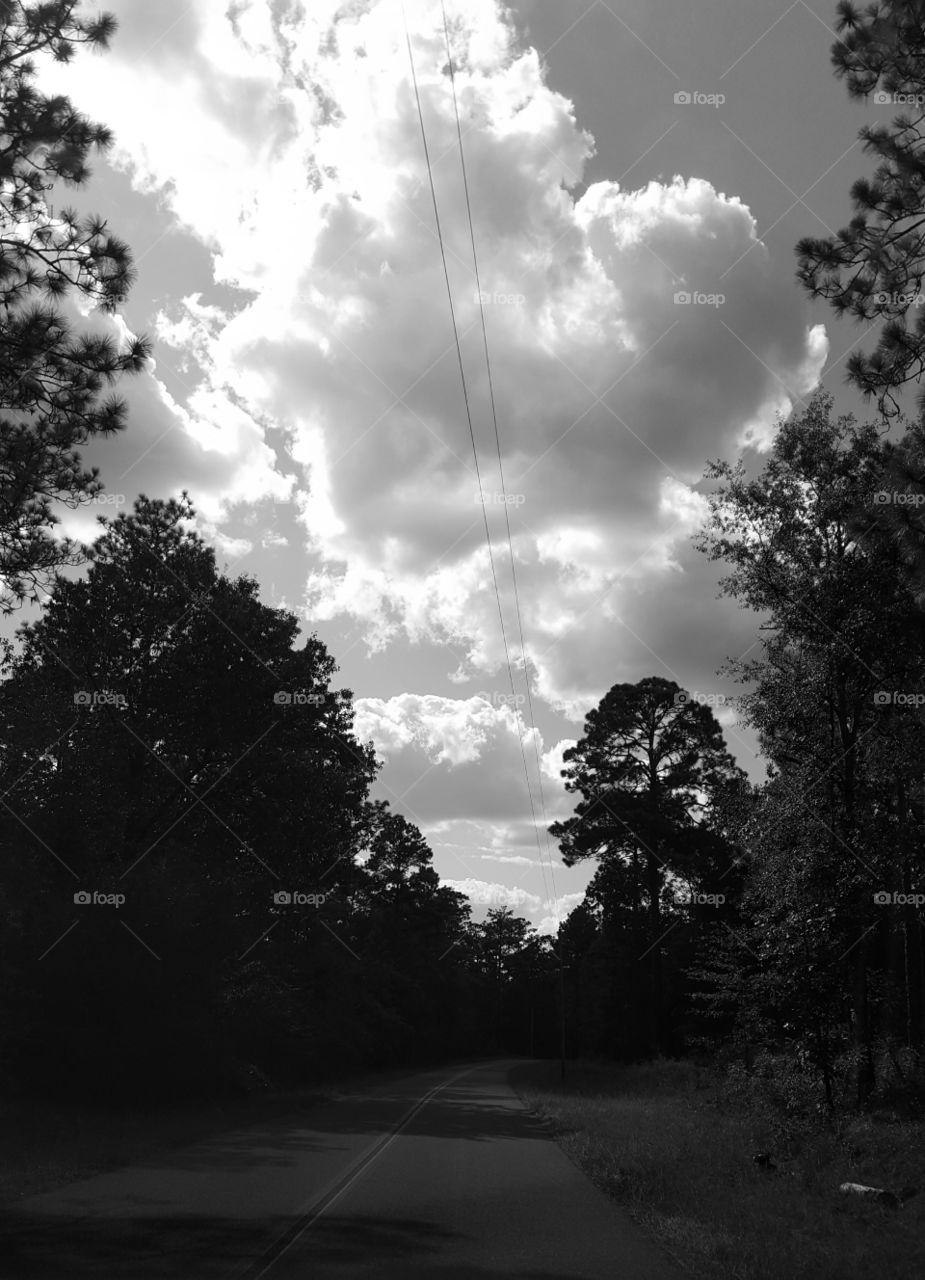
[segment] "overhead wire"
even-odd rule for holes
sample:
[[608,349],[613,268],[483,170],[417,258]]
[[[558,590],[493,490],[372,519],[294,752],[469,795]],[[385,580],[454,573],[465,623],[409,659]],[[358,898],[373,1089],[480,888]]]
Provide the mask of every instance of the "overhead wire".
[[[459,153],[478,299],[489,393],[502,493],[506,495],[497,415],[478,261],[456,89],[454,67],[450,45],[445,0],[440,0],[452,93]],[[531,733],[536,761],[539,792],[544,822],[547,855],[553,888],[553,902],[556,919],[559,924],[558,897],[555,884],[553,860],[549,850],[548,819],[542,782],[542,771],[539,753],[524,635],[508,506],[506,499],[503,504],[507,538],[511,562],[512,583],[518,627]]]
[[[496,573],[490,533],[479,464],[468,391],[456,317],[447,263],[446,253],[436,194],[419,90],[404,3],[402,0],[402,10],[407,48],[427,170],[437,233],[450,310],[452,326],[457,354],[467,422],[473,454],[486,540],[488,550],[492,581],[498,607],[499,619],[505,659],[513,697],[516,705],[516,692],[499,588]],[[545,866],[539,839],[537,817],[522,738],[518,735],[532,817],[545,893],[548,901],[550,896],[546,880]],[[467,209],[469,203],[467,190]],[[484,314],[483,316],[483,335],[484,333]],[[471,231],[471,213],[470,215],[470,233]],[[534,729],[534,746],[536,745]]]

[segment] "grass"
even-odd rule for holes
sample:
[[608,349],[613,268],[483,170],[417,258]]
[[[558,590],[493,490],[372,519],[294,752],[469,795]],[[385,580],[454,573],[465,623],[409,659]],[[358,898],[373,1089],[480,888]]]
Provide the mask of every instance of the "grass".
[[[921,1280],[925,1273],[925,1123],[865,1117],[844,1121],[836,1128],[798,1121],[731,1094],[721,1076],[691,1063],[661,1062],[632,1067],[587,1062],[569,1065],[566,1082],[558,1082],[558,1063],[531,1064],[512,1078],[523,1100],[548,1122],[564,1151],[698,1280],[863,1280],[886,1274],[893,1280]],[[844,1180],[898,1190],[907,1185],[920,1187],[920,1194],[897,1211],[838,1194]],[[770,1152],[779,1173],[758,1169],[751,1157],[758,1151]]]

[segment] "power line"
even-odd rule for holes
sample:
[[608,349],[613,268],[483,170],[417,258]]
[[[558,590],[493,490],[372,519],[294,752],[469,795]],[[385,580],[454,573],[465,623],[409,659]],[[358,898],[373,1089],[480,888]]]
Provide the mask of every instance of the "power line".
[[[459,152],[478,297],[489,392],[502,492],[505,493],[501,446],[494,393],[475,238],[457,99],[453,61],[450,47],[445,2],[441,0],[441,7],[452,91]],[[508,508],[506,500],[503,504],[511,563],[512,579],[531,729],[536,760],[539,791],[543,814],[547,856],[552,879],[554,912],[559,924],[558,896],[555,884],[553,861],[549,851],[548,820],[542,783],[542,772],[538,748],[524,636]]]
[[[446,256],[420,97],[404,4],[402,0],[402,10],[408,53],[434,212],[438,240],[446,285],[455,344],[457,351],[467,421],[475,465],[493,585],[497,603],[504,651],[512,693],[516,703],[516,694],[497,578],[480,472],[466,380],[447,264]],[[522,738],[518,735],[544,886],[544,892],[549,896],[537,827],[537,819]]]

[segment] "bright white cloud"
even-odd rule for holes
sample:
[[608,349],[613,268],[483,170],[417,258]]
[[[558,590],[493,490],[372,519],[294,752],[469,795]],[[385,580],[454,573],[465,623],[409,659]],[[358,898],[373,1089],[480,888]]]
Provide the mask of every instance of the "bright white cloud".
[[[279,505],[292,495],[306,552],[304,578],[308,617],[353,620],[373,653],[409,644],[443,645],[448,679],[505,689],[504,657],[483,520],[489,525],[510,643],[517,649],[504,511],[510,522],[526,644],[538,700],[579,721],[612,683],[654,672],[705,688],[715,664],[697,656],[749,647],[753,628],[729,602],[715,602],[715,570],[686,545],[705,508],[695,489],[706,459],[770,445],[775,413],[812,388],[829,350],[823,327],[810,328],[790,272],[772,262],[749,207],[697,177],[634,188],[603,180],[573,196],[594,146],[567,99],[553,90],[536,50],[520,48],[505,10],[493,0],[448,0],[457,82],[509,506],[502,505],[452,107],[438,0],[406,0],[487,504],[478,495],[398,0],[316,0],[310,5],[244,0],[232,8],[173,0],[156,14],[137,0],[117,0],[121,29],[110,54],[50,69],[46,80],[102,120],[119,101],[117,162],[211,252],[215,280],[251,291],[236,312],[191,293],[157,315],[156,334],[188,383],[182,404],[153,370],[124,389],[133,412],[130,433],[105,445],[106,479],[114,491],[193,492],[207,532],[236,557],[288,541],[278,529],[253,538],[226,529],[230,513],[256,501]],[[387,760],[382,782],[426,823],[508,822],[516,826],[516,858],[527,858],[521,730],[514,712],[500,703],[408,695],[357,700],[357,726]],[[551,804],[568,807],[558,776],[565,739],[542,756]]]
[[504,864],[523,866],[535,866],[535,860],[522,855],[506,855],[494,853],[490,854],[480,854],[481,860],[493,861]]
[[[512,706],[491,703],[482,698],[456,699],[427,695],[403,694],[388,699],[358,698],[355,702],[355,731],[360,741],[372,741],[385,764],[379,780],[395,797],[401,797],[421,815],[422,820],[434,822],[451,818],[478,817],[486,821],[522,819],[527,802],[524,759],[534,795],[538,795],[536,767],[537,752],[543,762],[543,744],[538,732],[530,729]],[[548,809],[561,800],[561,789],[547,776],[544,786]]]
[[584,891],[560,895],[556,902],[557,912],[543,917],[534,924],[539,933],[553,935],[557,934],[559,926],[566,919],[569,914],[584,898]]
[[[213,250],[216,277],[255,290],[254,299],[231,317],[194,294],[158,323],[162,337],[194,353],[206,380],[187,401],[186,436],[238,464],[202,488],[208,521],[244,497],[256,450],[225,387],[256,417],[292,434],[292,457],[305,476],[297,504],[315,558],[307,576],[307,603],[315,618],[354,617],[374,651],[403,640],[444,642],[468,672],[496,672],[503,656],[432,215],[398,2],[275,7],[252,0],[228,15],[207,5],[196,7],[184,41],[157,42],[156,56],[139,58],[137,30],[104,59],[54,71],[91,113],[121,101],[118,160],[144,185],[157,185],[175,216]],[[572,712],[576,700],[561,642],[584,650],[586,665],[618,616],[636,632],[633,584],[680,577],[678,554],[702,506],[690,490],[707,457],[730,452],[746,438],[766,448],[771,410],[812,387],[827,352],[824,332],[807,327],[793,282],[773,266],[746,205],[695,178],[626,189],[597,181],[577,201],[568,193],[594,149],[568,101],[550,87],[535,49],[519,49],[508,19],[493,0],[458,0],[449,6],[467,160],[509,492],[523,499],[509,510],[525,609],[525,629],[543,697]],[[439,7],[434,0],[411,0],[408,14],[487,487],[496,491],[478,320]],[[509,595],[502,512],[488,511],[503,590]],[[136,4],[124,0],[123,31],[136,26]]]
[[505,907],[515,908],[520,915],[525,907],[529,911],[534,911],[542,904],[539,897],[520,888],[473,879],[445,880],[443,883],[467,896],[476,906],[497,909]]
[[[515,914],[525,916],[540,934],[555,935],[568,914],[585,897],[583,892],[562,894],[554,901],[544,899],[519,887],[512,887],[475,878],[468,878],[459,880],[442,880],[445,885],[467,895],[474,907],[473,918],[477,921],[486,917],[489,910],[509,907]],[[541,910],[549,913],[540,916]]]

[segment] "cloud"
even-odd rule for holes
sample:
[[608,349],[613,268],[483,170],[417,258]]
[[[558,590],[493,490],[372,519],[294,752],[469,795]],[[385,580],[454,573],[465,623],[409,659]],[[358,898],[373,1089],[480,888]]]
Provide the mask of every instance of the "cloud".
[[[190,392],[185,404],[178,403],[158,374],[159,359],[152,358],[142,373],[121,378],[114,391],[128,406],[126,430],[108,438],[91,440],[82,451],[85,466],[99,466],[106,490],[100,499],[72,511],[64,507],[58,512],[62,532],[90,541],[99,531],[95,523],[97,515],[111,516],[115,511],[128,509],[141,491],[161,498],[189,488],[194,498],[200,530],[227,555],[240,559],[253,548],[249,539],[232,536],[224,527],[233,508],[266,499],[273,503],[284,502],[292,492],[295,476],[278,471],[275,451],[267,442],[263,426],[241,405],[227,388],[220,389],[203,383]],[[122,348],[134,337],[122,317],[95,311],[81,321],[74,299],[67,299],[61,309],[74,324],[89,333],[110,337]],[[267,537],[279,539],[271,530]]]
[[[550,823],[573,810],[558,771],[566,741],[545,752],[540,734],[527,728],[514,708],[475,697],[464,699],[404,694],[387,699],[361,698],[355,700],[355,731],[360,741],[372,741],[384,764],[373,790],[420,827],[434,853],[434,865],[442,877],[464,871],[466,883],[481,882],[477,863],[488,860],[510,869],[517,883],[514,888],[532,910],[550,902],[566,883],[588,878],[583,872],[566,872],[555,841],[548,836],[543,816]],[[543,777],[542,798],[535,769],[538,754]]]
[[[408,0],[407,8],[478,459],[477,477],[404,37],[395,6],[366,0],[171,6],[154,18],[134,0],[115,0],[122,28],[107,56],[49,68],[45,84],[71,94],[82,110],[117,126],[115,162],[140,190],[156,192],[167,217],[209,250],[217,291],[185,290],[157,314],[158,363],[126,386],[131,428],[96,456],[113,491],[164,493],[190,488],[207,533],[250,568],[285,546],[300,569],[306,620],[350,625],[374,656],[440,649],[448,684],[476,683],[491,699],[406,694],[357,700],[357,728],[383,755],[382,791],[422,826],[452,835],[503,828],[511,844],[484,855],[529,860],[536,833],[526,811],[522,748],[534,781],[535,749],[507,698],[507,657],[521,658],[513,568],[535,703],[579,723],[612,684],[660,673],[688,688],[713,689],[718,658],[748,651],[756,627],[731,600],[716,600],[716,568],[688,546],[706,507],[699,483],[706,460],[770,447],[777,415],[814,387],[829,350],[823,326],[809,326],[803,296],[760,239],[752,210],[696,175],[631,187],[599,180],[578,195],[594,145],[569,100],[553,89],[537,51],[520,43],[507,11],[493,0],[454,0],[448,6],[481,292],[476,289],[439,3]],[[538,735],[549,816],[572,807],[557,775],[570,737],[545,750]],[[492,395],[502,449],[504,484],[496,456]],[[482,313],[492,362],[490,388],[482,343]],[[245,291],[229,306],[227,285]]]
[[539,897],[520,888],[474,879],[464,880],[447,880],[443,881],[447,886],[465,894],[475,906],[493,909],[500,909],[505,907],[516,908],[516,914],[522,914],[523,908],[534,911],[542,904]]
[[584,900],[584,891],[559,895],[557,905],[558,909],[557,914],[552,914],[541,918],[535,925],[538,932],[542,934],[556,935],[560,924],[564,922],[572,910]]
[[[388,699],[359,697],[355,701],[355,733],[361,741],[372,741],[384,765],[378,780],[392,800],[413,812],[419,825],[455,819],[479,820],[485,823],[512,824],[525,821],[524,812],[529,810],[526,775],[529,779],[538,820],[542,824],[536,766],[537,752],[544,761],[542,740],[538,730],[530,730],[510,705],[494,705],[482,698],[456,699],[433,695],[400,694]],[[551,821],[554,808],[563,802],[564,790],[544,770],[544,796]]]
[[[508,616],[513,606],[503,504],[480,506],[403,32],[390,5],[321,3],[306,9],[243,2],[227,15],[203,4],[155,43],[156,57],[140,58],[135,5],[116,7],[134,34],[101,60],[57,71],[91,113],[121,101],[116,158],[142,186],[156,186],[177,219],[213,251],[215,278],[255,291],[234,316],[192,294],[158,319],[161,336],[194,355],[204,378],[183,407],[160,403],[153,418],[183,425],[163,439],[156,465],[159,479],[190,478],[215,529],[255,475],[268,494],[284,481],[266,431],[287,433],[302,528],[312,552],[306,606],[314,619],[347,617],[363,630],[371,652],[407,641],[444,644],[457,674],[498,674],[504,661],[483,519],[495,543],[495,570]],[[681,615],[703,588],[681,554],[704,505],[693,489],[708,457],[734,454],[746,439],[767,448],[774,411],[812,388],[828,350],[823,329],[807,327],[802,298],[757,237],[755,218],[742,201],[695,177],[630,189],[602,180],[573,197],[594,143],[576,122],[573,104],[549,86],[537,51],[520,47],[505,12],[489,0],[450,5],[456,77],[507,492],[519,500],[508,508],[527,644],[543,699],[575,715],[575,691],[563,638],[580,644],[598,690],[629,661],[610,645],[606,674],[597,656],[618,618],[639,635],[647,586],[668,586]],[[481,463],[488,494],[500,491],[449,79],[438,4],[419,0],[407,9]],[[643,637],[660,658],[666,646],[650,634]]]
[[[539,934],[554,935],[569,913],[584,897],[584,891],[560,895],[555,903],[528,892],[519,887],[512,887],[475,878],[467,878],[459,880],[442,880],[444,884],[466,895],[474,906],[473,917],[477,922],[486,919],[489,910],[509,908],[517,915],[526,916]],[[550,914],[539,915],[544,910]]]
[[484,860],[496,861],[505,864],[525,866],[535,866],[535,860],[521,855],[481,854],[480,857]]

